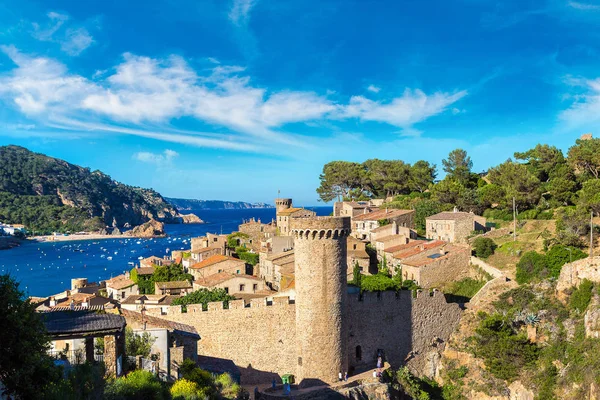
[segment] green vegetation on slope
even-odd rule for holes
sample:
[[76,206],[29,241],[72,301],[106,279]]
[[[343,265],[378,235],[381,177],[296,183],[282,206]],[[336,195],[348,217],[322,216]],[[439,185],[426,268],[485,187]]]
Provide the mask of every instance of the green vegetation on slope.
[[168,203],[155,191],[121,184],[99,171],[93,171],[16,146],[1,146],[0,151],[0,221],[7,223],[22,224],[31,230],[40,232],[94,230],[100,229],[108,225],[122,227],[127,224],[134,226],[148,221],[150,217],[170,222],[177,214],[176,209]]

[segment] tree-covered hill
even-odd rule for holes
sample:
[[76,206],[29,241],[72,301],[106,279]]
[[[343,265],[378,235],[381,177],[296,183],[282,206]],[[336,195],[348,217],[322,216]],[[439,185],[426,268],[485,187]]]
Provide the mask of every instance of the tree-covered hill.
[[586,243],[582,239],[589,231],[590,212],[600,216],[600,139],[585,136],[576,141],[566,154],[554,146],[540,144],[527,151],[514,153],[514,158],[479,174],[472,171],[472,161],[463,149],[455,149],[441,162],[446,177],[436,182],[437,166],[426,161],[418,161],[412,165],[399,160],[384,160],[372,159],[361,163],[341,161],[332,161],[324,166],[317,192],[322,201],[341,200],[365,200],[371,198],[387,198],[386,207],[416,209],[416,228],[424,235],[425,218],[430,215],[457,207],[461,210],[474,212],[496,220],[512,220],[513,198],[519,219],[557,219],[557,241],[563,245],[583,247]]
[[115,181],[109,176],[99,171],[94,171],[17,146],[1,146],[0,151],[0,222],[16,224],[23,224],[29,229],[39,231],[63,231],[98,230],[107,226],[118,227],[139,225],[153,218],[167,222],[174,222],[178,214],[176,209],[154,190],[129,186]]

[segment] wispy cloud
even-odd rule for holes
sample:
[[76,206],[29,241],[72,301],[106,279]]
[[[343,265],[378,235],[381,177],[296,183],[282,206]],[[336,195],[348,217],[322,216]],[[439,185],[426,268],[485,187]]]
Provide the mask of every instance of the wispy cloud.
[[254,5],[256,4],[257,0],[233,0],[228,16],[231,22],[236,25],[247,25],[248,21],[250,17],[250,12]]
[[[282,90],[273,92],[253,84],[243,67],[218,64],[208,71],[197,72],[181,56],[170,56],[162,60],[125,53],[122,63],[91,80],[83,76],[70,73],[65,65],[53,59],[23,54],[13,46],[0,46],[0,50],[12,60],[17,67],[0,76],[0,98],[11,103],[25,115],[42,124],[51,124],[62,129],[86,129],[150,137],[155,139],[199,146],[214,147],[243,151],[255,151],[269,148],[274,144],[284,144],[296,147],[307,146],[305,137],[283,131],[285,124],[327,120],[336,121],[352,118],[389,124],[410,132],[414,125],[442,112],[468,94],[463,90],[452,93],[436,92],[429,95],[418,89],[407,89],[399,96],[376,101],[363,96],[352,96],[347,104],[334,101],[323,95],[309,91]],[[190,117],[207,124],[224,128],[225,132],[217,133],[178,131],[171,126],[172,121],[184,117]]]
[[600,11],[600,5],[596,4],[592,4],[574,1],[570,1],[566,4],[570,7],[578,10],[593,11]]
[[367,87],[367,90],[371,92],[376,93],[380,92],[381,88],[376,86],[372,84]]
[[77,56],[94,43],[94,39],[85,27],[80,27],[61,29],[69,22],[70,18],[68,15],[56,12],[50,12],[47,14],[48,20],[45,24],[35,23],[32,24],[34,29],[32,35],[35,39],[46,42],[51,42],[60,44],[61,50],[67,54],[73,56]]
[[177,152],[169,149],[165,149],[162,153],[142,152],[137,152],[132,155],[132,158],[135,160],[160,166],[171,165],[174,159],[180,155]]
[[574,92],[564,96],[565,100],[571,100],[572,102],[570,106],[559,114],[560,120],[567,124],[567,127],[571,129],[588,129],[600,126],[600,78],[592,80],[588,79],[567,77],[564,82],[572,88]]

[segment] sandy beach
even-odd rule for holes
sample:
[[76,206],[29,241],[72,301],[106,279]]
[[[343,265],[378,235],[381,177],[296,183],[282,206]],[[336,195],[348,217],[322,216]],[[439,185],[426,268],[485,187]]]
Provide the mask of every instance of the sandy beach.
[[33,236],[26,239],[38,242],[62,242],[84,240],[91,240],[114,239],[118,239],[124,237],[131,238],[131,236],[117,235],[88,234],[73,234],[66,236],[59,235],[55,236],[53,235],[39,236]]

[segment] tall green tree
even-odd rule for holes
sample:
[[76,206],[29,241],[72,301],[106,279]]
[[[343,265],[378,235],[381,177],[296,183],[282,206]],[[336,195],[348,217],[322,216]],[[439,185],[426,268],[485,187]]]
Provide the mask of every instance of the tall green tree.
[[593,138],[584,140],[580,139],[577,140],[575,145],[570,148],[568,152],[568,161],[570,165],[580,173],[587,173],[596,179],[600,179],[600,138]]
[[514,155],[516,159],[525,161],[531,173],[537,177],[540,182],[548,182],[552,177],[556,176],[556,172],[560,170],[566,163],[565,158],[561,150],[554,146],[538,144],[534,148],[524,152],[515,152]]
[[462,149],[456,149],[450,152],[447,159],[442,160],[443,169],[447,174],[448,177],[466,186],[470,179],[471,172],[473,165],[471,158],[468,156],[466,151]]
[[596,215],[600,215],[600,179],[592,179],[594,180],[589,180],[583,183],[582,189],[578,192],[579,198],[579,205],[584,208],[592,210]]
[[421,160],[416,162],[410,167],[409,174],[409,187],[411,191],[419,192],[423,193],[432,185],[437,175],[436,170],[436,165],[430,163],[426,161]]
[[509,160],[496,167],[490,169],[488,177],[491,182],[503,188],[505,192],[504,207],[509,208],[514,196],[517,204],[521,210],[529,209],[538,204],[541,197],[541,185],[539,179],[531,173],[527,166]]
[[35,312],[35,306],[25,297],[23,292],[19,290],[19,285],[10,275],[0,275],[0,380],[4,386],[4,394],[23,399],[39,399],[44,398],[44,388],[56,380],[60,380],[60,370],[54,367],[52,359],[48,356],[49,340],[41,315]]
[[342,161],[335,161],[325,164],[322,174],[319,176],[320,182],[320,186],[316,189],[321,201],[328,202],[335,199],[341,200],[348,197],[353,189],[361,189],[365,186],[366,176],[365,167],[358,163]]

